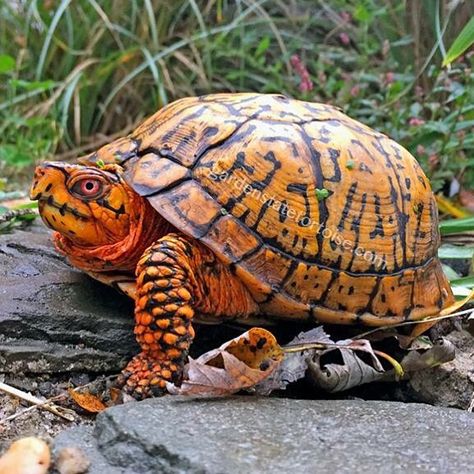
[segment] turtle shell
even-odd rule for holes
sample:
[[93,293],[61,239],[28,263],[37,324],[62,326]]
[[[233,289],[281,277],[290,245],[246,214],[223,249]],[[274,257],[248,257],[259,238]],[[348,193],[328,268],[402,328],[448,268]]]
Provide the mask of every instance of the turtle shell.
[[119,162],[124,166],[126,179],[136,192],[147,197],[155,209],[176,228],[204,243],[244,282],[264,313],[291,319],[315,319],[333,323],[363,323],[378,326],[435,315],[454,299],[437,257],[439,242],[437,208],[428,180],[414,157],[396,142],[347,116],[332,106],[293,100],[280,95],[238,94],[217,94],[179,100],[162,109],[147,120],[130,135],[104,147],[91,158]]

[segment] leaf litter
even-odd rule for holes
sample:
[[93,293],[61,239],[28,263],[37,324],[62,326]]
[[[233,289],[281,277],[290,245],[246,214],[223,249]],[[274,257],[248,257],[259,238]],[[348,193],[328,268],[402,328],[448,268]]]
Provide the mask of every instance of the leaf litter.
[[[389,355],[373,348],[369,339],[350,339],[334,342],[321,326],[299,334],[287,346],[280,346],[270,332],[261,328],[254,328],[195,359],[191,359],[185,367],[183,383],[179,387],[170,383],[167,387],[171,394],[198,397],[212,397],[227,396],[245,389],[258,395],[267,395],[277,390],[285,390],[289,384],[306,377],[317,387],[331,393],[343,391],[364,384],[377,381],[394,381],[409,377],[411,372],[427,369],[454,359],[454,347],[449,341],[442,339],[433,344],[429,339],[421,337],[414,346],[400,362]],[[381,360],[388,362],[389,368],[384,368]],[[327,359],[328,354],[339,356]]]

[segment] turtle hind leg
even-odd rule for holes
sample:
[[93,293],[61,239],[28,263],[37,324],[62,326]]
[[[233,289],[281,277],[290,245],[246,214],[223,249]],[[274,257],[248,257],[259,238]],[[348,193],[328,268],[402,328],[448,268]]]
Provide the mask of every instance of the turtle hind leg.
[[135,335],[143,351],[133,358],[120,375],[117,384],[126,392],[138,399],[166,394],[166,382],[180,384],[182,373],[194,335],[192,321],[195,311],[219,318],[230,317],[244,317],[257,312],[257,306],[241,282],[217,259],[211,251],[195,240],[179,234],[168,234],[159,240],[145,251],[137,266],[137,283],[135,305]]

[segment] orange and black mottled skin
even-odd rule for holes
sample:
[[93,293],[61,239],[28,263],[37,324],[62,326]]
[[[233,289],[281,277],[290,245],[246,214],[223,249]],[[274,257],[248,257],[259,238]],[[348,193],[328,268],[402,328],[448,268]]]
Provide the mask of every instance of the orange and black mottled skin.
[[[181,99],[163,108],[128,135],[79,160],[85,167],[55,164],[39,168],[32,195],[41,201],[40,209],[45,222],[59,232],[58,246],[74,264],[104,282],[116,285],[136,298],[137,337],[144,351],[128,365],[121,382],[138,397],[163,390],[165,380],[177,380],[192,337],[191,318],[214,321],[230,318],[248,319],[252,316],[378,326],[434,316],[455,300],[437,257],[439,238],[437,208],[429,182],[413,156],[396,142],[343,114],[333,106],[292,100],[280,95],[244,94],[218,94]],[[109,194],[96,199],[77,196],[73,175],[103,175]],[[131,290],[131,279],[114,273],[137,269],[136,291]]]
[[[119,378],[118,385],[138,399],[163,393],[167,382],[179,383],[183,368],[194,333],[191,321],[196,310],[204,321],[231,318],[244,318],[258,312],[258,307],[243,284],[208,248],[191,238],[179,233],[171,232],[173,228],[153,210],[148,201],[132,191],[121,178],[122,170],[116,165],[108,165],[104,169],[59,163],[46,163],[37,168],[30,196],[38,200],[42,218],[47,225],[57,231],[54,236],[56,246],[73,264],[101,281],[122,288],[121,284],[135,280],[134,291],[127,293],[135,297],[135,333],[142,352],[131,360]],[[80,196],[81,188],[78,183],[88,183],[99,178],[105,187],[98,196]]]
[[229,268],[221,263],[209,249],[190,238],[179,234],[169,233],[145,251],[137,266],[137,288],[135,312],[135,335],[143,351],[131,361],[120,376],[118,383],[137,398],[160,394],[165,391],[166,382],[179,383],[183,366],[188,354],[189,347],[194,336],[194,331],[191,323],[195,313],[211,315],[216,318],[233,318],[246,317],[258,311],[257,306],[242,283],[230,272]]

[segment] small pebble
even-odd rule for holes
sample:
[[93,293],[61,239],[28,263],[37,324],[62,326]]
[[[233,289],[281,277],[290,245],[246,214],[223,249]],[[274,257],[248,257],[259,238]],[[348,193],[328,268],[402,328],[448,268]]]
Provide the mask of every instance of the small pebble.
[[86,473],[90,465],[90,461],[82,450],[78,448],[74,447],[66,447],[59,451],[55,466],[59,474],[81,474]]

